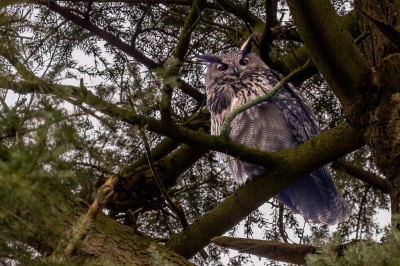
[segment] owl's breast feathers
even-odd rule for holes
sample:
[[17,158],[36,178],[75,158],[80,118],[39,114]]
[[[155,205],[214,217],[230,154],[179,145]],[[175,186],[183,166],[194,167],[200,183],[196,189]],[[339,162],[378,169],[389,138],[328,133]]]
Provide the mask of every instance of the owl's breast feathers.
[[[212,135],[219,135],[220,129],[227,115],[236,108],[252,100],[258,95],[263,95],[274,87],[279,81],[278,79],[280,74],[272,70],[265,68],[261,68],[256,71],[243,75],[240,79],[224,78],[212,81],[207,87],[207,105],[212,117]],[[292,85],[290,85],[292,93],[291,97],[299,98],[306,108],[308,112],[311,110]],[[279,96],[289,96],[287,89],[282,89]],[[238,116],[235,120],[239,119]]]

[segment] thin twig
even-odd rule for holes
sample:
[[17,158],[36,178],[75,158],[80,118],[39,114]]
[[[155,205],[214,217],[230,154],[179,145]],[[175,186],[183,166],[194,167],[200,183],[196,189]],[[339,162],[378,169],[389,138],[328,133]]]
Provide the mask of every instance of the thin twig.
[[144,131],[147,129],[147,124],[143,129],[139,131],[144,143],[150,168],[152,172],[158,186],[160,190],[168,204],[168,205],[173,212],[177,215],[182,225],[187,224],[187,220],[182,210],[179,209],[173,202],[169,196],[163,184],[161,179],[156,170],[154,166],[154,163],[151,155],[151,151],[148,142],[147,138]]
[[[148,142],[147,138],[144,131],[147,129],[147,125],[145,125],[142,130],[139,131],[144,143],[149,163],[150,167],[151,170],[159,188],[167,202],[170,208],[178,217],[181,224],[183,228],[185,228],[189,225],[186,217],[183,211],[183,209],[179,201],[172,202],[172,201],[167,192],[163,184],[161,179],[156,170],[154,166],[153,160],[151,155],[151,151]],[[203,260],[207,260],[208,256],[207,252],[203,249],[202,248],[199,252],[199,253]]]

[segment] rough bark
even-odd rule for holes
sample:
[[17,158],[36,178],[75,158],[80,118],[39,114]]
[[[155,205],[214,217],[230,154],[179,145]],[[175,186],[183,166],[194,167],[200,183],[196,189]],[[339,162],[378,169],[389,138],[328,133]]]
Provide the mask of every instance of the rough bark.
[[214,244],[227,248],[233,249],[238,251],[242,253],[246,253],[267,258],[273,260],[294,264],[306,265],[305,256],[309,253],[315,253],[317,249],[313,246],[309,245],[293,244],[269,241],[228,237],[216,237],[211,240]]
[[[305,265],[306,261],[305,256],[308,254],[317,253],[321,248],[309,245],[293,244],[260,240],[226,237],[216,237],[212,239],[213,243],[220,246],[236,250],[242,253],[247,253],[274,260],[295,264]],[[334,246],[332,251],[335,252],[337,257],[343,256],[345,250],[352,246],[359,244],[366,245],[371,244],[371,242],[360,240],[354,240],[345,244]]]
[[[400,1],[379,0],[365,1],[359,0],[355,2],[358,14],[359,25],[372,32],[362,43],[361,48],[369,66],[375,69],[377,73],[377,83],[379,86],[379,104],[375,109],[371,109],[370,122],[364,132],[364,137],[370,148],[374,156],[375,163],[382,173],[386,176],[389,183],[389,193],[391,200],[392,215],[400,212],[399,204],[400,200],[400,167],[399,163],[400,155],[400,118],[399,114],[400,106],[400,89],[399,91],[400,77],[399,72],[400,58],[399,51],[381,31],[378,27],[364,16],[360,13],[365,13],[376,20],[393,26],[395,30],[400,31],[400,25],[398,22],[398,14],[400,10]],[[368,95],[369,100],[371,101],[371,95]]]
[[369,22],[361,13],[366,13],[375,19],[390,24],[399,32],[400,26],[397,22],[397,17],[400,7],[399,1],[374,0],[370,1],[356,1],[356,7],[360,28],[371,31],[371,35],[361,41],[364,54],[360,52],[356,46],[343,31],[343,27],[329,2],[325,0],[310,0],[306,1],[288,0],[288,4],[303,40],[307,47],[312,58],[342,104],[347,120],[356,128],[364,133],[364,139],[373,153],[376,165],[386,177],[389,183],[389,192],[392,203],[392,213],[399,213],[400,209],[398,205],[400,197],[400,167],[399,163],[400,155],[400,119],[399,115],[400,105],[400,96],[398,86],[400,79],[397,68],[391,68],[399,63],[398,55],[388,56],[398,51],[394,46],[375,24]]
[[[195,265],[179,255],[152,240],[152,238],[142,233],[135,234],[133,229],[119,223],[102,213],[100,213],[90,226],[90,230],[83,242],[84,246],[79,251],[76,257],[77,259],[94,258],[102,259],[104,261],[108,261],[110,265],[180,265]],[[86,215],[88,211],[88,208],[79,203],[70,192],[63,192],[64,204],[68,211],[55,210],[55,218],[63,220],[63,228],[62,232],[72,232],[72,228],[77,219]],[[39,233],[37,239],[29,243],[42,254],[50,252],[48,242],[49,240],[40,238]]]

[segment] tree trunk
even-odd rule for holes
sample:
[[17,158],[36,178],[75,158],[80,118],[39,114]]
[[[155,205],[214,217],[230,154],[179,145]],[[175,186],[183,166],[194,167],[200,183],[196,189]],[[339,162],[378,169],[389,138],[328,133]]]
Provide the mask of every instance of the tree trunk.
[[[101,212],[92,225],[89,233],[83,242],[83,246],[79,251],[75,258],[80,259],[94,258],[109,262],[109,265],[123,265],[127,264],[134,265],[189,265],[194,266],[194,264],[177,254],[152,240],[152,238],[140,232],[136,234],[132,228],[121,224],[112,219]],[[64,201],[67,211],[58,209],[54,213],[57,219],[62,219],[64,228],[63,232],[71,233],[76,220],[86,215],[88,209],[74,199],[74,195],[68,192],[64,192]],[[53,252],[49,248],[48,242],[52,240],[42,238],[38,232],[37,237],[29,243],[42,254],[50,254]]]
[[400,59],[399,50],[389,40],[388,36],[384,34],[382,30],[367,18],[367,15],[378,21],[386,23],[392,26],[398,31],[400,31],[400,25],[397,21],[397,15],[400,10],[400,1],[384,0],[374,0],[368,1],[360,0],[356,0],[355,4],[358,15],[358,20],[361,31],[370,31],[370,35],[366,39],[361,42],[363,53],[368,65],[376,72],[377,79],[376,80],[378,89],[376,93],[367,97],[370,101],[374,101],[375,96],[379,98],[379,105],[375,108],[370,110],[370,120],[364,134],[365,139],[370,148],[374,156],[375,163],[379,169],[386,177],[389,184],[389,193],[391,200],[392,215],[400,212],[399,206],[400,196],[400,105],[400,74]]

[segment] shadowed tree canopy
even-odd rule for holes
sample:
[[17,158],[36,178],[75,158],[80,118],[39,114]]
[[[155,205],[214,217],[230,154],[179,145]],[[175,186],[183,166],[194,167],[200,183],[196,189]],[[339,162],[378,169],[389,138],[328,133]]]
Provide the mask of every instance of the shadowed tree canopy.
[[[95,0],[89,1],[67,0],[2,0],[0,7],[0,265],[252,265],[252,254],[263,257],[267,265],[276,265],[278,261],[314,265],[398,264],[400,195],[400,27],[397,16],[400,11],[400,2],[385,0],[264,0]],[[296,148],[275,152],[260,151],[241,145],[224,136],[211,136],[210,131],[210,115],[205,105],[205,66],[196,61],[199,55],[225,53],[240,47],[250,34],[254,34],[253,49],[270,68],[283,74],[298,88],[313,109],[323,132]],[[350,217],[335,228],[305,220],[273,198],[276,194],[328,163],[338,189],[352,208]],[[214,152],[223,152],[235,158],[265,167],[266,173],[239,187]],[[392,228],[384,228],[373,218],[381,209],[392,213]],[[228,248],[243,252],[223,263],[223,255],[230,254]],[[367,240],[383,233],[382,243]]]

